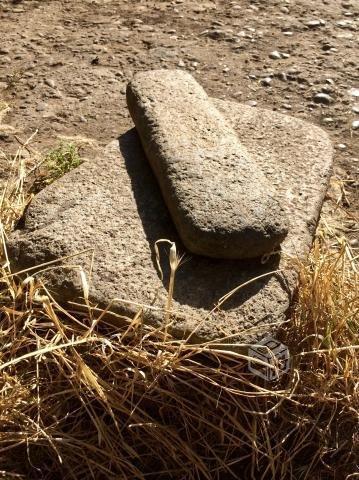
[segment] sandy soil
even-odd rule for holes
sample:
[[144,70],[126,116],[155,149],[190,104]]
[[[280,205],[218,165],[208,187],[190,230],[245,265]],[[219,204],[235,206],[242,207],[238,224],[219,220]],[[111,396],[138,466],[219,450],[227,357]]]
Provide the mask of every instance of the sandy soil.
[[[336,172],[345,180],[345,195],[341,197],[350,217],[345,228],[351,230],[352,243],[356,247],[358,223],[354,223],[358,205],[359,128],[355,129],[359,114],[359,71],[356,54],[359,26],[359,3],[354,0],[223,0],[211,1],[173,0],[0,0],[1,41],[0,46],[0,96],[8,101],[12,109],[5,121],[14,127],[21,138],[25,139],[38,128],[35,146],[41,150],[55,144],[60,136],[82,136],[95,139],[98,145],[104,145],[133,125],[125,105],[125,86],[135,71],[156,68],[177,68],[190,70],[211,96],[235,100],[291,114],[321,126],[329,133],[334,143]],[[10,149],[14,141],[11,133],[0,133],[0,145]]]

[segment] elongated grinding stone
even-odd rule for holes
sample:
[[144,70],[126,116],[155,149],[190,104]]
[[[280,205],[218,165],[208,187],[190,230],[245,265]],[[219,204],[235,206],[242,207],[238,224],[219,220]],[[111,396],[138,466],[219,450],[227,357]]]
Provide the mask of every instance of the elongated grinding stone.
[[175,70],[157,70],[138,73],[129,84],[127,90],[127,103],[147,157],[158,181],[165,201],[183,243],[192,253],[217,258],[239,259],[256,257],[272,251],[287,235],[287,223],[284,210],[276,198],[276,192],[256,162],[241,143],[232,127],[211,101],[203,89],[189,73]]
[[[171,333],[181,339],[191,337],[190,341],[220,341],[250,343],[268,335],[275,337],[278,328],[286,318],[286,312],[291,302],[296,282],[291,258],[304,258],[309,250],[330,176],[333,151],[328,135],[320,128],[296,118],[259,108],[212,99],[271,181],[276,186],[290,222],[289,232],[282,245],[282,254],[269,256],[269,261],[216,259],[188,254],[178,235],[164,202],[156,179],[145,156],[135,129],[124,132],[96,157],[63,176],[34,197],[23,220],[9,238],[7,249],[13,272],[38,266],[39,274],[32,270],[28,274],[42,279],[50,292],[67,308],[74,308],[66,304],[68,300],[84,303],[82,281],[76,266],[80,266],[87,274],[92,304],[107,308],[111,302],[111,310],[131,318],[141,309],[143,321],[159,327],[164,323],[170,273],[167,245],[159,245],[163,281],[158,268],[154,247],[158,239],[175,241],[179,255],[186,254],[184,262],[176,272],[171,320]],[[223,296],[236,289],[235,293],[217,309],[213,308]],[[65,259],[45,270],[41,264],[61,258]]]

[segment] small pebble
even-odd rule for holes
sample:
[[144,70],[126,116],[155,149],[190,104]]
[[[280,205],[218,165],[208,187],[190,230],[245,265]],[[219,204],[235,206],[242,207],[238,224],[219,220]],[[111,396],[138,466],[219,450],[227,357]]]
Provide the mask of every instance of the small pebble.
[[250,100],[246,102],[247,105],[253,107],[255,107],[257,105],[257,101],[251,100]]
[[48,105],[47,103],[41,103],[37,105],[36,110],[36,111],[41,112],[41,111],[45,111]]
[[353,28],[353,22],[350,20],[341,20],[336,22],[336,25],[341,28]]
[[323,25],[325,25],[325,21],[320,19],[321,20],[311,20],[305,23],[305,25],[309,28],[315,28],[319,27]]
[[216,40],[220,39],[224,39],[227,35],[223,30],[217,29],[215,30],[208,31],[207,36],[212,39]]
[[359,239],[355,238],[351,239],[350,238],[349,244],[354,248],[358,248],[359,246]]
[[52,67],[58,66],[62,66],[65,64],[60,60],[56,60],[58,59],[51,58],[48,63],[49,66]]
[[332,103],[333,103],[334,100],[333,99],[329,94],[323,93],[316,93],[313,97],[314,102],[317,103],[328,105]]
[[45,78],[44,82],[50,87],[53,88],[55,88],[55,81],[53,79],[49,78]]
[[282,57],[281,53],[275,50],[276,51],[272,51],[269,55],[270,58],[273,59],[281,59]]
[[268,86],[271,84],[272,80],[272,78],[270,77],[266,77],[264,78],[263,78],[261,82],[263,84],[261,85]]
[[357,97],[359,97],[359,88],[351,88],[348,92],[350,96]]
[[355,104],[354,106],[353,104],[352,110],[354,113],[359,114],[359,104]]
[[336,146],[338,150],[346,150],[347,147],[346,144],[340,143],[341,144],[337,144]]
[[211,23],[212,26],[222,26],[224,25],[222,21],[217,20],[213,20]]
[[354,120],[352,123],[352,129],[355,130],[359,129],[359,120]]

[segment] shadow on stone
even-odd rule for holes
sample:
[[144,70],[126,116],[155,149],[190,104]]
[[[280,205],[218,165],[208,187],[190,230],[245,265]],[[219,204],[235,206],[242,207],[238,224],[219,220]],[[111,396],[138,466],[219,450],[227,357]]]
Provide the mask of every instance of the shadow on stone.
[[[80,266],[90,279],[89,299],[94,305],[105,306],[113,302],[113,311],[131,318],[141,310],[144,322],[159,327],[163,324],[166,305],[169,275],[169,247],[161,244],[161,266],[165,275],[162,283],[156,266],[154,244],[159,238],[174,241],[180,254],[186,253],[163,201],[159,188],[144,154],[137,133],[132,129],[107,146],[101,154],[70,172],[36,195],[28,209],[24,223],[10,237],[7,245],[14,272],[41,265],[54,259],[71,258],[65,261],[66,269],[60,268],[46,270],[46,285],[62,305],[71,300],[77,302],[85,295],[78,270],[70,268]],[[171,330],[176,338],[182,339],[195,332],[190,341],[251,343],[267,335],[275,336],[278,328],[287,317],[287,313],[296,284],[296,275],[289,258],[305,258],[309,250],[330,176],[332,160],[332,147],[327,135],[321,130],[300,120],[268,111],[229,102],[212,100],[233,124],[240,139],[274,186],[290,221],[289,234],[282,244],[282,255],[273,257],[263,266],[260,261],[218,260],[197,256],[188,256],[177,272],[171,314]],[[240,289],[218,309],[212,310],[220,298],[237,287],[261,275],[265,275]]]
[[[175,283],[174,299],[180,304],[208,310],[212,309],[219,299],[238,286],[256,277],[278,269],[280,256],[276,255],[265,264],[261,264],[260,259],[245,260],[220,260],[186,254],[183,263],[177,271]],[[185,250],[163,201],[159,187],[141,146],[139,138],[135,129],[131,129],[119,137],[119,145],[131,183],[132,189],[143,228],[152,253],[152,262],[157,271],[154,249],[155,242],[159,239],[168,239],[176,242],[177,249],[181,255]],[[253,282],[237,292],[223,304],[222,310],[230,310],[238,307],[255,295],[268,284],[269,280],[274,276],[284,282],[282,286],[285,290],[284,280],[280,274],[273,274]],[[163,284],[166,290],[168,286],[170,272],[168,258],[169,248],[160,246],[161,258],[161,267],[163,271]]]

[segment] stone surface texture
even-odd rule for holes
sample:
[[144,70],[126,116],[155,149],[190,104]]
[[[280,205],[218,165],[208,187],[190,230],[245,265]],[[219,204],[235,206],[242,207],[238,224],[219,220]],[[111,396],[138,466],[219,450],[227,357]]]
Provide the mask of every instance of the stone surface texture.
[[[169,277],[168,259],[169,247],[160,247],[163,282],[156,267],[154,242],[162,237],[176,242],[178,252],[187,254],[186,260],[176,273],[171,330],[179,338],[186,338],[194,330],[190,341],[218,341],[226,336],[225,342],[251,342],[266,334],[275,335],[276,329],[285,319],[295,284],[295,275],[290,266],[290,257],[304,257],[309,250],[330,174],[332,158],[332,147],[327,135],[320,129],[300,120],[265,110],[234,103],[214,100],[216,106],[232,124],[243,144],[260,165],[271,183],[275,186],[290,221],[289,233],[282,245],[282,254],[271,256],[265,264],[257,260],[218,260],[188,254],[180,240],[161,195],[157,182],[145,157],[137,134],[134,129],[123,134],[118,141],[111,143],[101,157],[83,164],[38,194],[29,207],[23,225],[12,235],[8,244],[9,257],[14,259],[13,266],[17,271],[62,257],[89,250],[85,253],[64,260],[62,266],[56,265],[42,275],[49,290],[62,301],[79,299],[83,294],[80,277],[74,266],[82,266],[90,278],[90,300],[103,307],[115,299],[111,309],[123,315],[132,316],[143,306],[144,321],[158,326],[163,322]],[[250,282],[238,290],[218,309],[213,308],[221,297],[245,282]],[[270,273],[279,269],[282,273]]]
[[231,125],[217,109],[204,90],[189,73],[178,70],[157,70],[137,73],[127,87],[127,103],[147,156],[160,186],[164,199],[184,245],[193,253],[210,257],[239,259],[256,257],[271,251],[279,245],[286,235],[288,230],[284,209],[278,202],[275,190],[240,140]]

